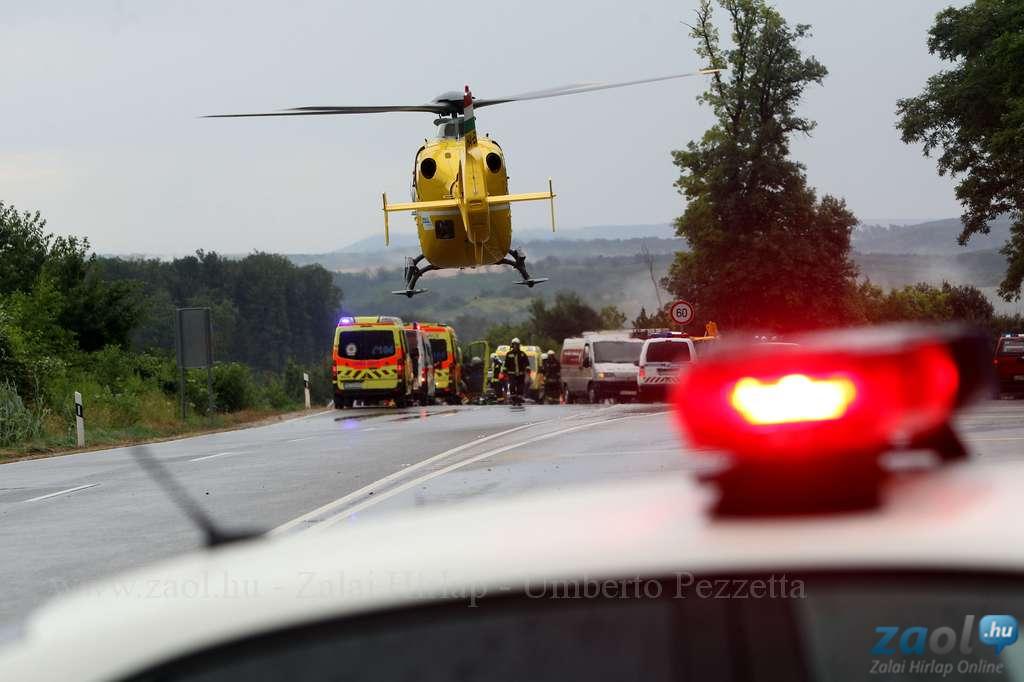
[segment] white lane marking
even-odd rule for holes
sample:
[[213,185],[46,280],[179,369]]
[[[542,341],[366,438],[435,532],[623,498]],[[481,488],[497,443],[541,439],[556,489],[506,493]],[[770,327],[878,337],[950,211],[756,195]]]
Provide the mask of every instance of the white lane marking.
[[406,475],[410,472],[420,469],[440,460],[475,446],[518,431],[546,423],[553,420],[544,421],[525,424],[493,434],[472,440],[459,446],[445,451],[415,464],[403,468],[368,485],[283,524],[269,531],[268,535],[276,535],[287,531],[308,521],[349,503],[366,495],[370,492],[395,480]]
[[537,442],[550,439],[568,433],[613,422],[664,415],[670,413],[666,411],[637,415],[632,415],[578,425],[543,434],[520,442],[490,450],[480,454],[458,462],[436,471],[425,474],[417,478],[362,502],[310,528],[309,530],[321,530],[339,523],[352,515],[432,479],[487,458]]
[[661,454],[680,454],[685,452],[685,448],[679,446],[666,449],[660,449],[654,448],[646,450],[626,450],[604,451],[569,452],[562,455],[566,457],[614,456],[619,455],[638,455]]
[[[277,424],[283,424],[291,422],[300,421],[308,419],[330,413],[336,411],[332,408],[330,409],[322,410],[311,414],[298,417],[290,419],[283,420]],[[275,424],[270,424],[271,426]]]
[[231,456],[241,454],[245,454],[252,451],[228,451],[195,458],[189,460],[189,462],[197,462],[225,456]]
[[97,486],[100,484],[98,483],[91,483],[52,493],[24,500],[24,502],[35,502],[47,499],[81,490]]
[[285,441],[287,443],[294,443],[306,441],[314,439],[319,436],[309,436],[307,437],[296,438]]

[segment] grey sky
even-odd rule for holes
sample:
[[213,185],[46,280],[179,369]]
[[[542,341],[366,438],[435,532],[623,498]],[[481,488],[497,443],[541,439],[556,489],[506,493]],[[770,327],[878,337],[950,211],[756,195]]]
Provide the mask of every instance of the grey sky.
[[[689,20],[697,1],[430,3],[292,1],[169,2],[2,0],[0,94],[4,103],[0,139],[0,200],[44,213],[53,232],[86,234],[99,252],[185,253],[200,248],[238,253],[257,249],[286,252],[325,252],[381,230],[380,191],[407,198],[412,155],[432,127],[430,114],[203,120],[198,114],[257,111],[304,105],[419,103],[469,82],[477,96],[494,96],[582,81],[631,79],[699,68],[682,20]],[[811,90],[802,111],[819,123],[813,138],[796,140],[794,150],[818,190],[844,196],[860,218],[923,219],[958,215],[950,180],[936,177],[934,163],[900,142],[893,126],[896,98],[915,94],[939,65],[925,50],[926,32],[935,13],[950,2],[896,1],[777,0],[776,4],[791,22],[812,23],[816,35],[803,46],[831,70],[824,87]],[[478,112],[478,129],[495,137],[508,153],[512,192],[538,191],[554,178],[560,226],[665,222],[683,210],[668,152],[701,135],[711,117],[694,99],[703,83],[693,79],[483,109]],[[514,212],[517,227],[544,227],[546,207],[525,205]],[[415,230],[411,218],[398,217],[391,229]]]

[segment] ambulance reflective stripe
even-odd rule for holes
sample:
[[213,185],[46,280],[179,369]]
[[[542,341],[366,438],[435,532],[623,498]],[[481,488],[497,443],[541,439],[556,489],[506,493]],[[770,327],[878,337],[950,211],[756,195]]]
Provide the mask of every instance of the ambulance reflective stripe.
[[392,379],[397,377],[397,367],[393,365],[384,366],[379,368],[360,369],[341,365],[337,367],[339,378],[352,381],[380,379]]
[[677,383],[678,376],[672,375],[667,375],[665,376],[649,376],[641,379],[641,383],[646,384],[662,384]]

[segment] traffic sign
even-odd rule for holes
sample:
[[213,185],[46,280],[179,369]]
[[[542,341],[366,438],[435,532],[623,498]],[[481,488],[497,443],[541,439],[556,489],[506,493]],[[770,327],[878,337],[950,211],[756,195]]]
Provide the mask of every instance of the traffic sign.
[[670,315],[673,321],[683,326],[693,320],[694,314],[693,306],[687,301],[680,300],[673,303],[670,309]]

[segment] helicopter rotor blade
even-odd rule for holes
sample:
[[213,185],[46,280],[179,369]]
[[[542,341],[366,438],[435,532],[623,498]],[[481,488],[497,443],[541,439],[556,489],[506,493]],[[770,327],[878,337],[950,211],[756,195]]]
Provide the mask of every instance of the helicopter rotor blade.
[[[419,105],[340,106],[311,106],[291,108],[275,112],[207,115],[202,118],[221,118],[289,116],[338,115],[401,112],[423,112],[441,115],[453,115],[462,114],[463,104],[460,93],[447,93],[433,102]],[[511,102],[555,97],[695,76],[715,74],[725,69],[704,69],[699,71],[635,80],[612,83],[594,82],[578,83],[497,98],[474,98],[474,107],[482,107]]]
[[703,69],[698,71],[627,81],[611,83],[586,83],[569,85],[548,89],[523,93],[506,97],[492,98],[484,98],[473,100],[476,108],[511,102],[562,96],[600,90],[624,87],[641,84],[697,76],[714,74],[725,70],[723,69]]
[[383,113],[396,112],[423,112],[439,114],[448,113],[452,110],[450,106],[439,104],[427,104],[423,105],[392,105],[370,106],[330,106],[298,107],[276,112],[258,113],[206,115],[202,118],[262,117],[271,116],[343,115],[348,114]]

